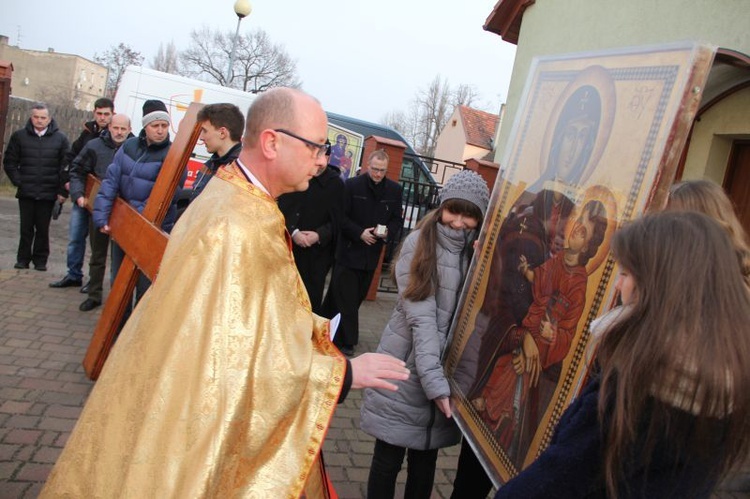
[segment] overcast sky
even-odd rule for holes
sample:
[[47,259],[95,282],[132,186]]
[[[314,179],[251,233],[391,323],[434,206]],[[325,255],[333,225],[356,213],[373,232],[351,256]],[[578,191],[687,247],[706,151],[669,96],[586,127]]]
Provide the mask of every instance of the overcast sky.
[[[304,90],[317,97],[327,110],[378,123],[390,111],[405,110],[417,91],[426,88],[438,73],[453,86],[463,83],[474,86],[481,97],[479,107],[496,113],[506,98],[516,47],[481,29],[497,0],[472,0],[465,2],[448,2],[441,0],[381,0],[377,2],[310,0],[250,0],[254,11],[240,23],[242,34],[261,27],[295,59]],[[10,37],[10,44],[33,50],[53,49],[92,59],[95,54],[123,42],[144,55],[148,64],[162,43],[173,41],[179,50],[188,47],[190,29],[206,26],[234,31],[237,18],[233,10],[234,0],[133,0],[128,2],[81,0],[4,0],[0,20],[0,34]]]

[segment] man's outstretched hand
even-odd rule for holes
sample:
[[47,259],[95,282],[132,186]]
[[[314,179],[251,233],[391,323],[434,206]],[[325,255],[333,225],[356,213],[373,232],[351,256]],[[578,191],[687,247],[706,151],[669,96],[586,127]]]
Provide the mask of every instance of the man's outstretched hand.
[[350,360],[352,375],[352,389],[373,388],[380,388],[395,391],[399,388],[394,384],[385,380],[406,380],[409,376],[409,371],[405,366],[404,362],[389,355],[376,353],[365,353]]

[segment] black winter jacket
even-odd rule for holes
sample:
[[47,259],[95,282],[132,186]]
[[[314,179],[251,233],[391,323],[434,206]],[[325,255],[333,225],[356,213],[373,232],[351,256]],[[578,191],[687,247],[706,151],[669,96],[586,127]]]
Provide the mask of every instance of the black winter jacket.
[[387,240],[391,241],[399,237],[402,226],[402,190],[400,184],[386,178],[376,185],[366,172],[358,176],[347,180],[345,184],[344,203],[344,211],[341,220],[341,236],[338,242],[336,254],[336,263],[352,269],[373,271],[377,266],[384,241],[380,238],[374,245],[367,245],[359,238],[365,229],[379,225],[386,225],[388,231]]
[[96,121],[92,120],[84,123],[83,128],[78,138],[73,142],[69,151],[66,155],[64,171],[62,180],[64,184],[70,180],[70,168],[74,159],[78,156],[88,142],[94,139],[102,136],[102,134],[106,129],[99,127]]
[[284,215],[287,229],[291,235],[297,230],[307,231],[311,230],[317,232],[320,238],[318,245],[333,256],[330,245],[335,242],[339,224],[338,220],[343,209],[343,201],[344,185],[341,179],[339,170],[333,166],[327,166],[325,170],[319,175],[310,179],[309,187],[306,191],[283,194],[278,199],[278,205]]
[[[100,137],[88,141],[82,150],[75,158],[70,165],[70,190],[71,198],[74,202],[80,197],[84,196],[86,183],[88,174],[92,174],[99,179],[104,179],[108,167],[113,161],[114,156],[116,152],[122,144],[116,144],[112,139],[108,131],[104,130]],[[128,137],[133,137],[132,132]]]
[[190,193],[189,202],[192,202],[202,191],[220,166],[227,165],[233,162],[238,158],[242,148],[242,143],[236,143],[223,157],[214,152],[211,157],[204,163],[204,165],[197,174]]
[[44,201],[55,200],[58,194],[67,197],[67,192],[64,188],[62,175],[66,155],[70,148],[69,140],[59,129],[54,119],[50,120],[47,130],[43,136],[37,136],[30,118],[25,127],[14,132],[11,136],[6,149],[3,162],[5,171],[13,185],[17,187],[16,198]]
[[107,129],[100,128],[94,119],[88,122],[84,123],[83,129],[78,137],[71,145],[70,151],[66,158],[66,164],[70,164],[81,151],[88,142],[98,137],[101,137],[102,132]]
[[[530,466],[498,490],[495,499],[517,498],[594,499],[604,499],[608,498],[603,471],[603,449],[606,438],[598,413],[600,378],[594,377],[590,383],[562,414],[549,446]],[[623,468],[624,479],[619,482],[619,498],[675,498],[708,499],[717,481],[716,465],[724,447],[720,440],[726,433],[721,420],[716,420],[716,442],[706,442],[712,457],[700,458],[681,456],[676,452],[676,443],[661,439],[652,450],[648,467],[640,458],[628,463]],[[683,418],[689,415],[671,406],[668,410]],[[651,408],[644,413],[644,421],[648,420]],[[643,448],[643,442],[638,443],[639,448]]]

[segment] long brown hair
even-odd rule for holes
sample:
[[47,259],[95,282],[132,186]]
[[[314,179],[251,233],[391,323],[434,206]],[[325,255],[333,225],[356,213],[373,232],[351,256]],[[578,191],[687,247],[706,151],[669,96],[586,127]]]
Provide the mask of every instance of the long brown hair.
[[[601,377],[599,416],[606,436],[604,450],[604,473],[609,497],[615,497],[626,483],[622,472],[633,459],[642,459],[648,465],[652,451],[663,441],[685,462],[695,459],[716,463],[716,469],[706,469],[706,480],[722,475],[746,456],[750,445],[750,370],[750,296],[737,269],[733,245],[727,232],[710,217],[696,212],[661,212],[635,221],[615,234],[612,247],[616,260],[634,277],[637,297],[630,311],[604,334],[598,352]],[[723,454],[713,461],[717,440],[721,440]]]
[[[471,217],[478,221],[478,227],[481,226],[483,217],[480,209],[472,203],[463,199],[453,198],[445,201],[436,209],[428,213],[418,224],[416,228],[420,230],[410,268],[409,283],[401,296],[411,301],[421,301],[432,295],[435,291],[437,284],[437,258],[436,254],[437,238],[437,226],[440,222],[443,210],[456,214]],[[395,273],[395,265],[391,265],[392,273]],[[401,257],[399,248],[397,259]],[[392,280],[396,281],[395,274]]]
[[748,244],[748,238],[737,216],[732,202],[722,188],[717,184],[709,180],[700,179],[680,182],[675,184],[671,187],[667,206],[667,210],[697,211],[705,214],[715,219],[727,232],[730,236],[736,252],[742,274],[746,282],[750,287],[750,244]]

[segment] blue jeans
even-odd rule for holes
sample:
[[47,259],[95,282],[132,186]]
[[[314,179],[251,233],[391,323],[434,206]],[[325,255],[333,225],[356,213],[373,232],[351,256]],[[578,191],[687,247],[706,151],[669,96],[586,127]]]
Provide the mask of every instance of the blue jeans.
[[82,270],[86,246],[86,240],[89,230],[89,222],[90,216],[88,212],[85,208],[81,208],[75,203],[73,203],[69,225],[69,242],[67,248],[67,274],[69,278],[76,280],[82,280],[83,274]]

